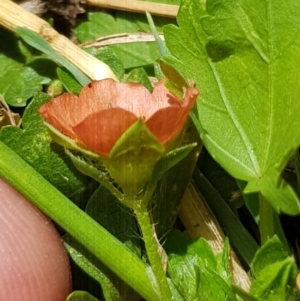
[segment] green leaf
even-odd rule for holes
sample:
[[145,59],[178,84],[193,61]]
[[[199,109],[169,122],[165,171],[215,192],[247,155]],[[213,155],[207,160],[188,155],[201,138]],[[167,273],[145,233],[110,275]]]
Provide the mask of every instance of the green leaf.
[[141,84],[147,88],[151,93],[153,89],[152,85],[144,68],[138,68],[136,69],[132,69],[134,70],[130,71],[126,79],[126,82],[140,83]]
[[96,49],[94,48],[89,48],[85,49],[87,52],[95,57],[108,65],[120,81],[122,81],[125,73],[124,68],[124,67],[120,58],[109,48]]
[[231,256],[231,252],[230,248],[229,239],[226,237],[223,248],[223,251],[220,253],[216,255],[217,261],[217,273],[222,276],[223,279],[229,284],[231,284],[232,280],[231,274],[230,271],[231,262],[230,261]]
[[[252,283],[250,293],[257,297],[260,301],[279,301],[286,300],[296,292],[295,283],[296,278],[295,276],[296,268],[294,260],[290,258],[286,258],[285,260],[275,263],[262,270],[260,274],[257,275],[256,279]],[[292,284],[292,280],[294,280]]]
[[31,46],[37,49],[46,54],[54,61],[64,67],[71,72],[81,85],[83,86],[89,83],[90,79],[76,67],[72,64],[66,59],[62,57],[54,51],[54,50],[41,36],[34,32],[26,28],[17,27],[15,30],[24,40],[27,43]]
[[228,259],[224,261],[224,256],[226,257],[228,246],[224,248],[225,252],[222,256],[215,256],[210,246],[206,240],[202,238],[191,240],[186,232],[182,233],[174,230],[168,234],[166,242],[164,246],[168,256],[168,272],[177,289],[186,300],[217,300],[221,301],[226,300],[237,300],[229,285],[225,282],[228,278],[227,272],[224,275],[224,270],[221,266],[227,265]]
[[272,264],[283,260],[290,256],[289,255],[277,236],[274,236],[274,237],[268,240],[256,253],[252,263],[252,271],[254,275],[254,276],[259,274],[263,269]]
[[197,143],[190,143],[192,144],[185,145],[181,147],[179,147],[169,152],[159,160],[155,166],[155,169],[153,173],[159,180],[163,174],[182,160],[197,146]]
[[156,163],[163,156],[164,148],[141,120],[138,120],[120,137],[110,152],[109,159],[106,164],[108,170],[111,176],[122,189],[127,196],[137,196],[140,191],[150,179]]
[[59,190],[69,197],[73,197],[85,191],[89,184],[88,179],[76,170],[71,162],[65,154],[63,148],[56,144],[51,144],[51,140],[46,128],[45,127],[42,119],[38,112],[38,109],[41,105],[49,100],[49,96],[45,94],[40,93],[33,99],[27,107],[23,116],[22,122],[23,126],[23,130],[13,126],[5,126],[0,132],[0,140],[16,152],[21,157],[32,166]]
[[64,86],[63,86],[62,82],[58,79],[54,79],[47,88],[47,94],[51,96],[52,97],[56,97],[65,92]]
[[168,57],[164,60],[175,67],[186,78],[194,79],[202,92],[193,117],[205,145],[214,158],[233,176],[247,182],[246,192],[261,192],[277,211],[282,211],[289,214],[296,214],[300,211],[299,202],[295,193],[281,178],[280,174],[288,160],[300,144],[299,120],[298,115],[300,104],[298,100],[300,89],[299,83],[300,58],[299,51],[300,43],[299,34],[300,2],[295,0],[281,1],[237,0],[199,1],[183,0],[177,19],[179,27],[172,25],[167,26],[164,31],[167,46],[174,57]]
[[68,297],[66,300],[67,301],[99,301],[98,299],[92,296],[92,295],[85,291],[73,291]]
[[5,30],[0,29],[0,38],[2,42],[0,46],[0,92],[8,104],[17,107],[24,107],[26,104],[29,98],[33,97],[36,93],[42,90],[42,85],[50,82],[49,74],[40,74],[35,70],[36,64],[26,65],[29,58],[25,56],[22,50],[24,47],[17,37],[14,36]]
[[[102,37],[122,33],[129,33],[148,32],[150,31],[148,23],[145,15],[129,13],[127,12],[118,11],[113,15],[103,12],[92,12],[88,13],[88,21],[80,24],[74,31],[77,38],[81,43]],[[154,64],[152,63],[160,57],[158,49],[155,42],[136,42],[132,43],[126,43],[107,46],[110,49],[120,58],[125,69],[130,69],[148,66]],[[162,26],[169,23],[174,23],[173,19],[154,17],[154,21],[157,27],[158,31],[162,31]]]
[[74,77],[67,69],[58,67],[56,71],[57,71],[57,75],[66,90],[70,93],[72,93],[78,95],[82,89],[82,87]]
[[203,269],[200,273],[199,281],[200,285],[197,291],[198,296],[199,300],[207,301],[211,300],[222,301],[226,300],[229,301],[238,301],[234,293],[229,285],[217,274],[208,269]]
[[268,240],[257,252],[253,261],[252,267],[252,271],[255,278],[251,285],[250,292],[252,294],[260,300],[273,300],[286,300],[295,293],[296,289],[295,284],[296,284],[297,268],[294,258],[288,255],[285,248],[275,235],[273,238]]
[[[162,173],[165,172],[162,177],[158,182],[156,190],[152,199],[153,206],[152,207],[152,216],[153,222],[156,226],[156,232],[159,239],[163,238],[167,232],[169,232],[172,228],[176,220],[182,198],[185,192],[187,186],[191,179],[202,145],[197,132],[193,124],[189,121],[182,143],[187,145],[180,148],[180,151],[175,157],[172,151],[167,153],[156,165],[155,171],[153,173],[158,179]],[[197,145],[193,148],[194,144],[187,144],[192,141],[197,141]],[[177,157],[181,153],[181,158]],[[179,159],[177,162],[173,159]]]

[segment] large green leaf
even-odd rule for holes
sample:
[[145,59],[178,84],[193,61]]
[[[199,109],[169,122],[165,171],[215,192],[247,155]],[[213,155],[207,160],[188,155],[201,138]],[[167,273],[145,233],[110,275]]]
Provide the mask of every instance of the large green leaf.
[[248,182],[244,192],[260,192],[274,207],[277,211],[283,211],[290,214],[297,214],[299,210],[299,203],[295,192],[285,183],[280,174],[286,163],[300,143],[299,95],[300,61],[299,49],[300,45],[300,2],[296,0],[281,1],[277,0],[211,0],[203,1],[183,0],[177,19],[179,27],[172,25],[167,26],[164,31],[167,46],[174,57],[166,57],[165,61],[177,68],[186,78],[194,79],[202,92],[193,117],[205,145],[214,158],[234,177]]

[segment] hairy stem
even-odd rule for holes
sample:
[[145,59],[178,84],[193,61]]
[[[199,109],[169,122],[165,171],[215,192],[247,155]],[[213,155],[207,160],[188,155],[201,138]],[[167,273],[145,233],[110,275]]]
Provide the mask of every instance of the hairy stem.
[[140,229],[142,233],[148,258],[154,275],[158,292],[161,300],[166,301],[172,301],[172,295],[167,280],[165,273],[163,269],[161,257],[159,253],[159,248],[155,233],[154,227],[153,229],[147,207],[148,202],[140,201],[134,201],[135,205],[133,207],[134,212],[136,216]]

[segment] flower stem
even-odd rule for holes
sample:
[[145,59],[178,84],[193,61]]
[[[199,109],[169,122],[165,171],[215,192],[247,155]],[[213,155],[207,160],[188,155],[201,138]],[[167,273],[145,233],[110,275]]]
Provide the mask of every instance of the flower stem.
[[261,239],[261,244],[264,244],[268,239],[272,238],[275,233],[274,232],[274,210],[273,208],[262,195],[260,192],[259,196],[260,202],[260,220],[259,224]]
[[141,201],[136,201],[133,207],[134,212],[136,216],[140,229],[142,233],[148,258],[151,265],[152,269],[156,282],[156,284],[161,300],[166,301],[172,301],[172,296],[162,264],[161,258],[159,252],[159,250],[155,234],[153,229],[147,207],[148,202],[144,202],[144,200],[139,200]]

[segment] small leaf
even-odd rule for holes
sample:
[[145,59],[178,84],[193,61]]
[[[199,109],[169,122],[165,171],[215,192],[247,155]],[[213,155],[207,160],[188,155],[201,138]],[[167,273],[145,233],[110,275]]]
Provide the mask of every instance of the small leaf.
[[153,88],[146,72],[144,69],[145,68],[139,68],[135,69],[132,69],[134,70],[130,71],[126,79],[126,82],[130,82],[139,83],[143,85],[145,87],[151,92],[152,92]]
[[191,240],[186,232],[182,233],[174,230],[168,234],[166,242],[164,246],[168,255],[168,272],[177,289],[186,300],[217,300],[221,301],[225,300],[237,300],[230,287],[223,278],[228,279],[228,275],[224,274],[224,270],[219,268],[224,264],[224,260],[222,257],[215,256],[208,242],[201,238],[195,240]]
[[108,65],[120,81],[122,81],[124,77],[125,72],[124,67],[120,58],[109,48],[103,48],[99,49],[91,48],[86,48],[85,50],[90,54]]
[[200,271],[199,287],[197,293],[199,300],[204,300],[225,301],[223,300],[232,301],[238,301],[234,293],[229,285],[216,273],[208,269],[204,269]]
[[261,301],[278,301],[287,300],[296,292],[295,281],[296,281],[297,269],[294,260],[291,258],[286,258],[285,260],[277,262],[273,264],[268,266],[259,273],[251,284],[250,293],[257,297]]
[[253,261],[252,267],[252,271],[255,278],[251,285],[250,293],[262,301],[277,301],[286,300],[296,292],[296,285],[297,267],[294,260],[286,251],[284,247],[277,237],[275,235],[273,238],[268,240],[257,252]]
[[272,264],[286,259],[289,255],[277,236],[274,236],[274,237],[268,240],[256,253],[251,266],[252,266],[252,271],[254,274],[254,276],[259,274],[263,269]]
[[57,71],[57,75],[60,80],[64,86],[67,91],[71,93],[79,95],[80,91],[81,91],[82,87],[74,77],[67,69],[58,67],[56,71]]

